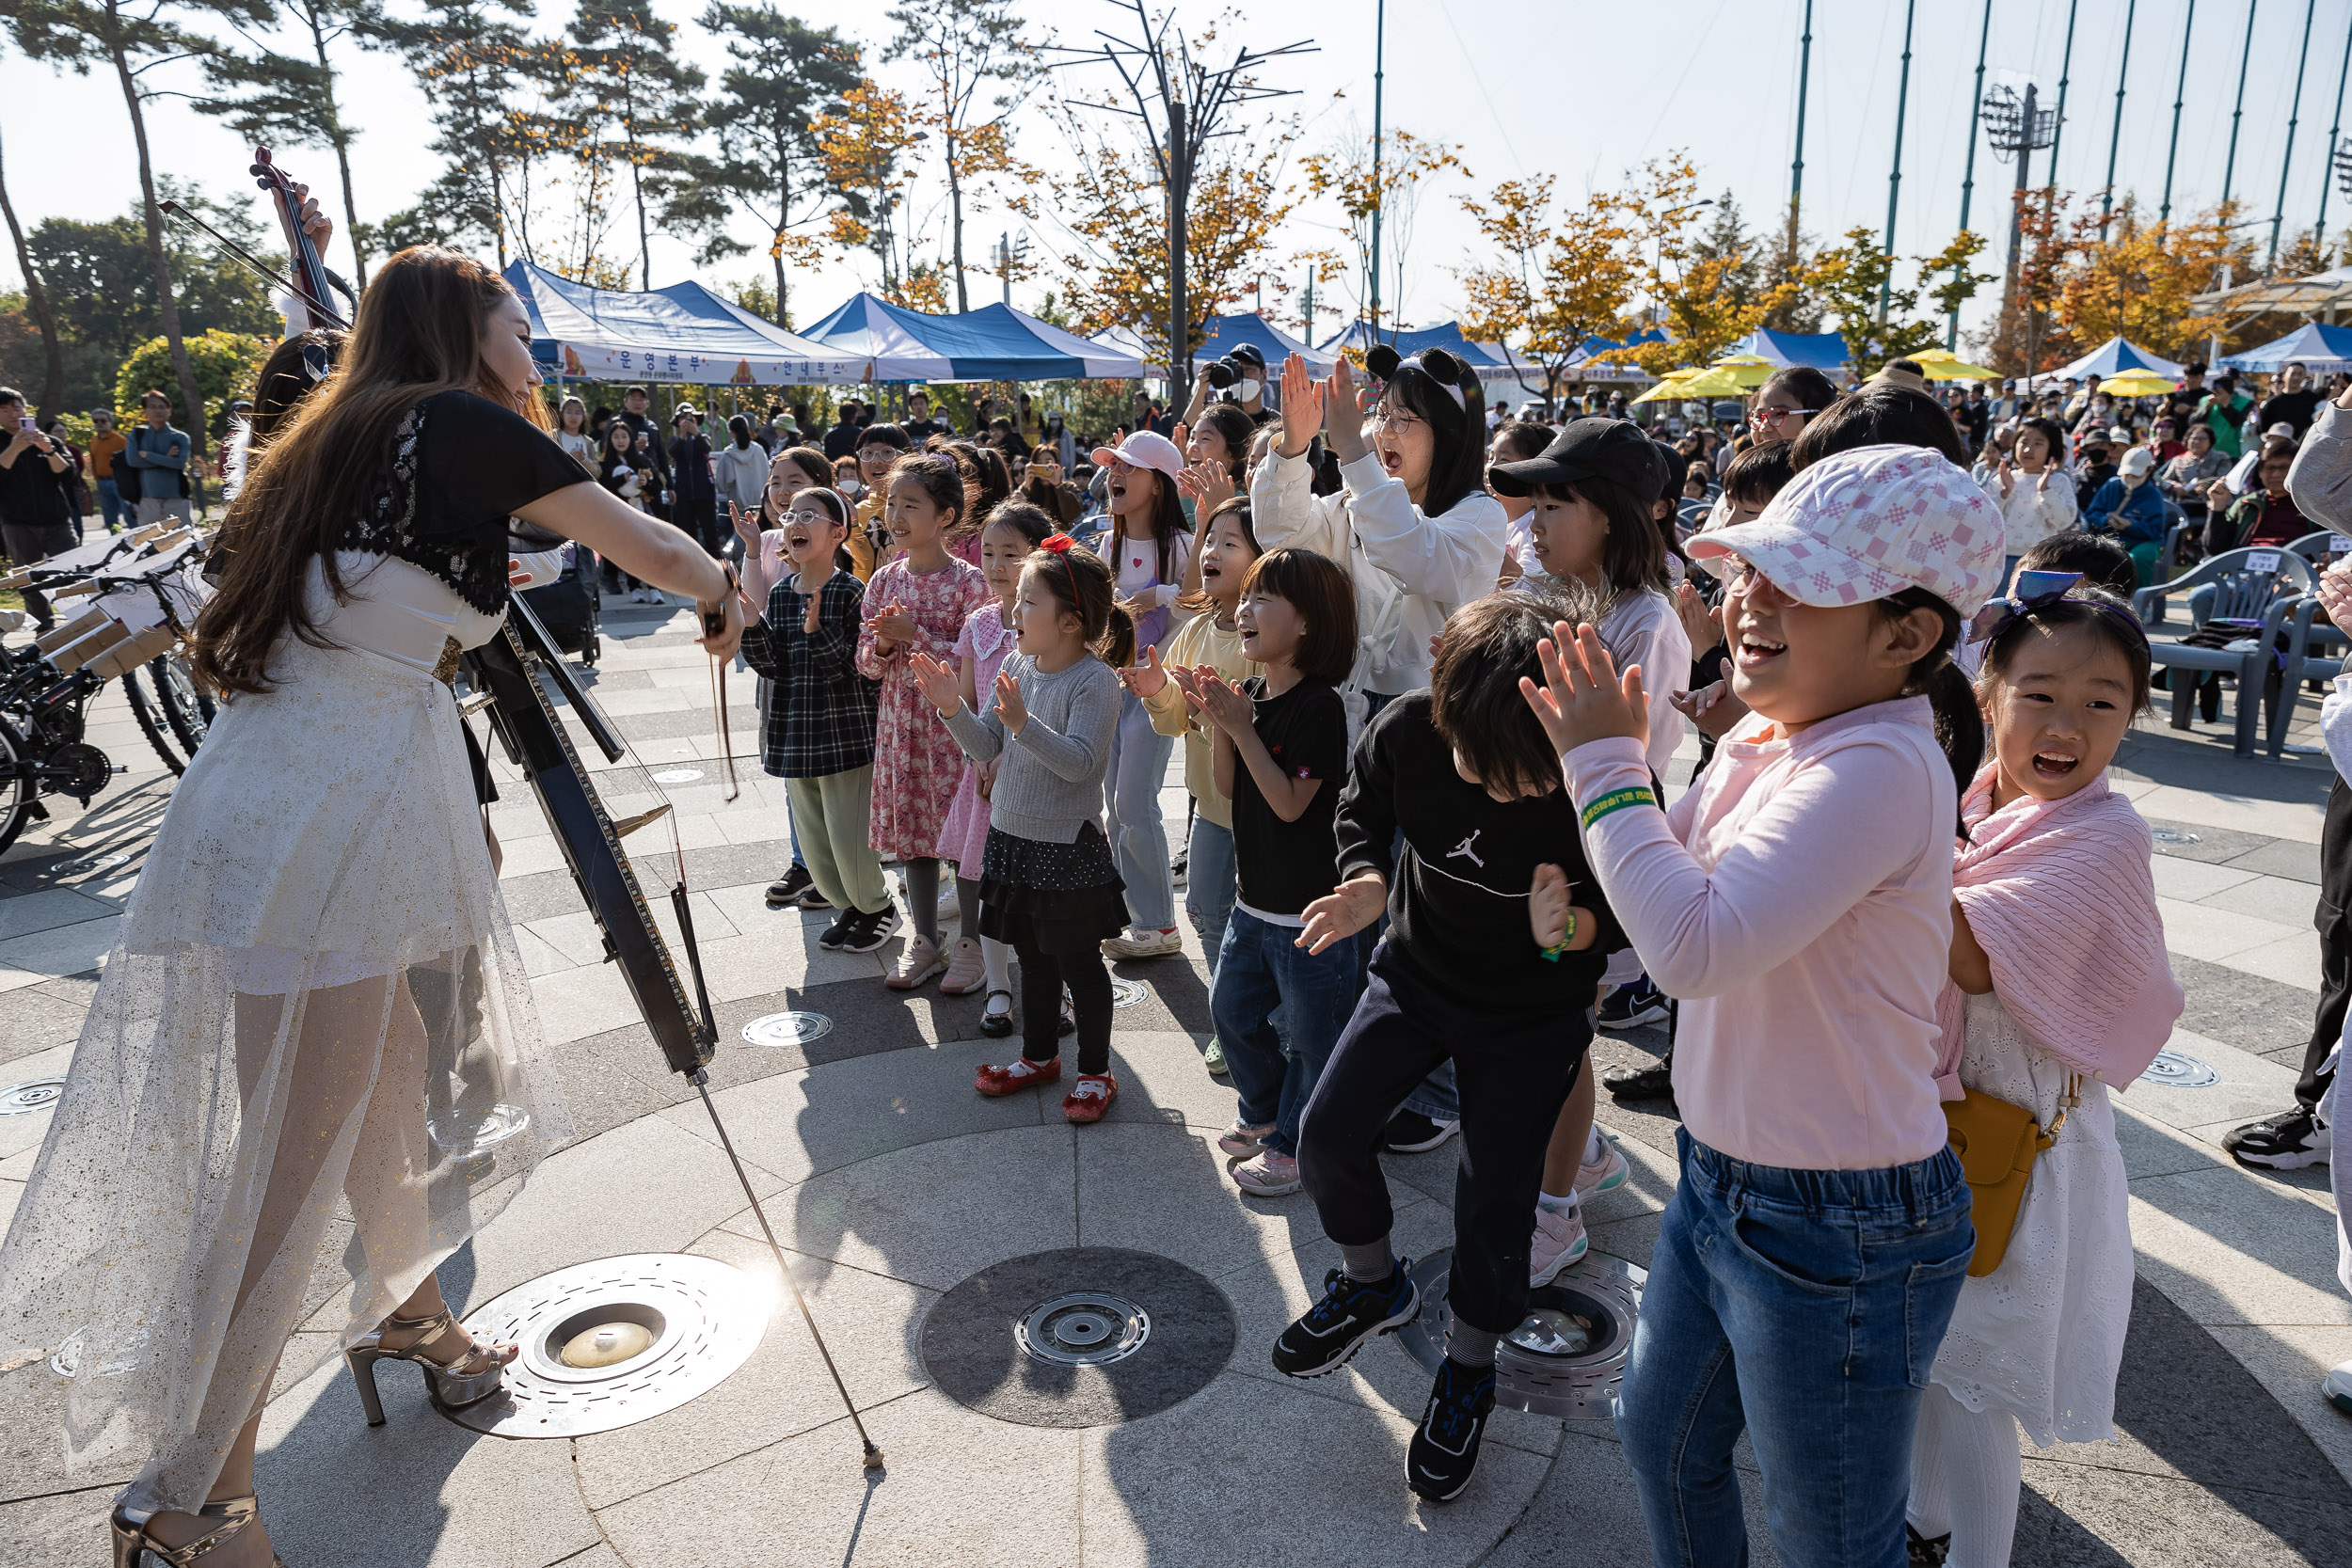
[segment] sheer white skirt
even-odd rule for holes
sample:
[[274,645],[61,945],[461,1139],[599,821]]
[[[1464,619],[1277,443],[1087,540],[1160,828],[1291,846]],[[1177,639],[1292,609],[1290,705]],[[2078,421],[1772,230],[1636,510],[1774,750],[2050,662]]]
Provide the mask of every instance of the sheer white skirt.
[[[2052,1146],[2036,1157],[2008,1250],[1993,1274],[1966,1280],[1930,1375],[1969,1410],[2008,1410],[2038,1446],[2111,1438],[2115,1390],[2132,1303],[2134,1270],[2125,1170],[2106,1085],[2085,1079],[2079,1101]],[[1961,1077],[1967,1086],[2030,1109],[2044,1128],[2054,1122],[2069,1073],[2065,1064],[2029,1041],[1991,993],[1969,998]]]
[[[456,709],[450,689],[405,660],[351,648],[317,649],[289,639],[272,668],[278,689],[228,703],[175,794],[137,883],[73,1056],[68,1085],[0,1257],[0,1364],[63,1348],[75,1370],[64,1439],[70,1466],[139,1467],[124,1499],[135,1507],[194,1509],[205,1499],[236,1433],[262,1399],[289,1337],[306,1317],[348,1343],[375,1325],[499,1209],[570,1131],[485,843]],[[306,1314],[314,1270],[331,1246],[349,1280],[335,1301]]]

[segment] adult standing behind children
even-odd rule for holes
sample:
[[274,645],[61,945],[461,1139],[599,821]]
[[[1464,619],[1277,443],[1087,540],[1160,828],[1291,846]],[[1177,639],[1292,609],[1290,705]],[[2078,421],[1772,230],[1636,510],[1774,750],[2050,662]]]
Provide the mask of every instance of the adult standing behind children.
[[[1353,370],[1343,358],[1325,382],[1314,382],[1303,358],[1293,355],[1283,366],[1279,439],[1252,477],[1251,493],[1258,537],[1264,547],[1301,546],[1327,556],[1349,573],[1358,596],[1359,649],[1350,686],[1365,694],[1370,708],[1428,682],[1430,641],[1460,608],[1495,591],[1504,552],[1506,523],[1502,506],[1485,491],[1485,399],[1475,372],[1443,350],[1428,350],[1397,363],[1366,423]],[[1340,466],[1344,489],[1330,496],[1314,496],[1307,450],[1321,430]]]
[[136,521],[143,527],[160,523],[168,518],[189,521],[187,466],[192,451],[189,436],[170,425],[171,402],[159,389],[149,389],[141,399],[143,423],[129,431],[129,443],[120,460],[136,477],[139,489]]

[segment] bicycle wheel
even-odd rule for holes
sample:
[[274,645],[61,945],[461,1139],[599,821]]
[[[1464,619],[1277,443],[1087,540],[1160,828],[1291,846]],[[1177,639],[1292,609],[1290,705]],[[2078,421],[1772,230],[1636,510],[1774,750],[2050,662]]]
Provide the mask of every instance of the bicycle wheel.
[[195,682],[181,651],[177,649],[151,661],[148,668],[155,686],[165,717],[183,753],[191,758],[203,740],[216,710],[214,702]]
[[0,716],[0,851],[5,851],[15,841],[35,810],[38,788],[24,735],[13,721]]
[[161,700],[149,690],[149,681],[153,678],[147,670],[134,668],[120,677],[126,697],[144,736],[174,777],[183,774],[186,763],[175,747],[176,738],[165,718]]

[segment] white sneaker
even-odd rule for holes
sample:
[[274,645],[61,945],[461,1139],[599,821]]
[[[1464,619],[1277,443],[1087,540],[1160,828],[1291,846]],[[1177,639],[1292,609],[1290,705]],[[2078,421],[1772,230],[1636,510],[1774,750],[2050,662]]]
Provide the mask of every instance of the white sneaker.
[[1100,949],[1106,958],[1135,960],[1182,955],[1183,947],[1181,937],[1174,928],[1163,931],[1141,927],[1130,927],[1123,936],[1103,940]]
[[2323,1392],[2331,1403],[2347,1415],[2352,1415],[2352,1362],[2346,1362],[2332,1369],[2323,1380]]
[[1574,1191],[1580,1199],[1596,1193],[1611,1191],[1624,1184],[1629,1177],[1629,1164],[1612,1138],[1604,1135],[1600,1138],[1601,1157],[1597,1164],[1581,1164],[1574,1180]]
[[937,919],[942,928],[958,923],[961,915],[960,898],[956,891],[951,888],[940,895],[937,907]]
[[1530,1273],[1531,1289],[1549,1285],[1561,1271],[1580,1260],[1590,1248],[1580,1205],[1557,1212],[1546,1210],[1538,1205],[1532,1241]]

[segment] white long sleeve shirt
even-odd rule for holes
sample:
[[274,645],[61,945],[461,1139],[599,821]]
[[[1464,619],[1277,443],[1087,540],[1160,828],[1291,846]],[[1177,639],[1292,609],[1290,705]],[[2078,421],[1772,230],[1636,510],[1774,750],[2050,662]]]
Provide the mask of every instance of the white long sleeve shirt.
[[1355,678],[1365,690],[1393,696],[1428,683],[1428,642],[1460,607],[1496,592],[1508,525],[1501,502],[1476,490],[1433,519],[1412,503],[1403,483],[1388,475],[1375,454],[1369,453],[1342,468],[1343,490],[1322,498],[1311,493],[1311,470],[1304,455],[1285,458],[1277,452],[1261,464],[1250,483],[1255,532],[1263,548],[1298,547],[1321,553],[1345,569],[1356,588],[1359,638]]

